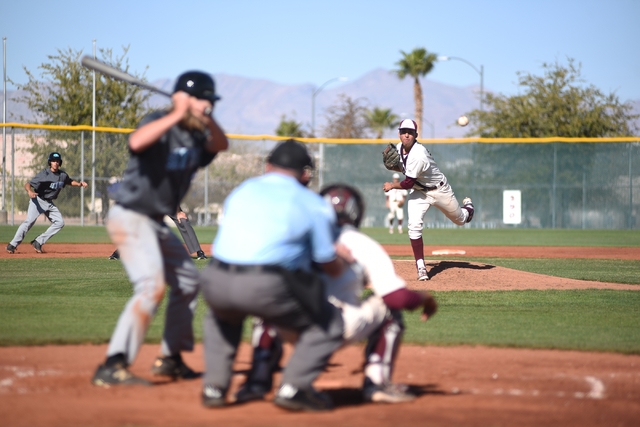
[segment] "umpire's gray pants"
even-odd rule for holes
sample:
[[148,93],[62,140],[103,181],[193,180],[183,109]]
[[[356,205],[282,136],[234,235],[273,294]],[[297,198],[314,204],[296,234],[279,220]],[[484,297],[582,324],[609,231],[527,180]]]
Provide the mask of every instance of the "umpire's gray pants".
[[325,308],[330,315],[330,321],[326,329],[315,324],[293,296],[288,291],[281,275],[274,272],[246,273],[235,273],[218,269],[211,263],[202,271],[203,294],[211,309],[206,315],[204,321],[204,340],[206,370],[203,380],[204,385],[212,385],[227,391],[229,387],[232,371],[232,366],[241,337],[243,321],[246,315],[254,315],[275,326],[299,332],[299,337],[295,345],[295,350],[283,371],[282,384],[287,383],[301,389],[307,389],[322,371],[333,352],[342,345],[343,321],[339,310],[326,301]]
[[16,248],[24,239],[27,233],[35,223],[40,215],[43,214],[50,220],[51,226],[43,233],[35,238],[34,240],[43,245],[64,227],[64,220],[58,208],[51,202],[37,197],[30,199],[26,220],[20,225],[13,239],[10,244]]
[[194,340],[192,323],[196,305],[199,286],[199,276],[197,268],[181,242],[164,223],[156,221],[147,216],[125,208],[118,204],[110,209],[107,221],[107,229],[112,240],[119,252],[121,261],[133,286],[134,295],[127,303],[119,318],[108,347],[107,356],[122,353],[126,355],[129,364],[133,363],[146,334],[149,325],[164,295],[166,282],[171,288],[167,307],[161,350],[164,356],[168,356],[193,349]]
[[189,253],[192,254],[197,252],[201,250],[200,245],[194,230],[189,220],[186,218],[181,219],[181,220],[174,216],[169,216],[176,225],[187,247]]

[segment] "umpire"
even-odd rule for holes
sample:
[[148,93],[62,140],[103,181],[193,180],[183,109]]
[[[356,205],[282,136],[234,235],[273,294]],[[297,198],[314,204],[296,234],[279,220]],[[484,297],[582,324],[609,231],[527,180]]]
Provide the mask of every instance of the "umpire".
[[335,212],[322,198],[305,187],[311,177],[312,161],[305,147],[294,140],[288,140],[276,146],[267,159],[266,174],[246,181],[230,194],[224,205],[225,215],[213,245],[213,259],[202,273],[203,294],[210,308],[204,320],[204,339],[206,371],[203,380],[202,405],[210,407],[224,406],[232,372],[232,366],[241,337],[243,322],[247,315],[258,316],[273,325],[296,333],[298,337],[294,352],[283,372],[282,383],[274,400],[275,404],[289,410],[321,411],[331,409],[333,403],[328,395],[314,390],[311,383],[321,373],[332,353],[341,346],[343,323],[340,312],[323,298],[322,284],[317,273],[310,272],[313,261],[331,276],[340,276],[346,265],[334,246]]

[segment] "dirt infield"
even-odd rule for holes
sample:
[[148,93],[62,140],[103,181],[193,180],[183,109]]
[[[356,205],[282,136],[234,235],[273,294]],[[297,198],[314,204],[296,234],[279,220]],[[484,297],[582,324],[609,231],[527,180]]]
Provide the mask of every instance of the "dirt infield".
[[[257,402],[215,410],[203,408],[200,404],[201,381],[167,382],[151,377],[149,368],[160,346],[145,344],[132,368],[133,372],[158,383],[155,387],[119,387],[104,389],[92,386],[89,381],[97,365],[104,357],[106,345],[72,345],[66,346],[0,347],[0,426],[203,426],[207,425],[260,426],[512,426],[634,426],[640,425],[640,356],[589,352],[468,347],[402,346],[393,380],[409,384],[418,397],[414,402],[395,405],[363,404],[358,389],[362,380],[362,346],[353,346],[340,350],[332,358],[328,371],[319,377],[315,386],[331,393],[337,407],[333,412],[318,414],[294,414],[283,411],[268,402]],[[411,261],[395,261],[396,268],[412,289],[459,290],[566,289],[603,288],[640,290],[640,286],[611,284],[562,279],[515,271],[486,264],[447,260],[445,256],[431,256],[433,250],[465,250],[465,256],[494,256],[640,259],[638,248],[521,248],[507,248],[440,248],[424,248],[432,281],[424,282],[415,281],[415,267]],[[107,256],[114,250],[112,245],[67,245],[47,244],[44,254],[36,254],[29,245],[23,245],[15,255],[1,253],[0,258]],[[239,385],[250,362],[249,347],[243,344],[237,359],[231,393]],[[198,345],[194,353],[185,355],[186,362],[198,370],[203,370],[202,346]],[[410,247],[386,246],[388,252],[395,255],[410,255]]]

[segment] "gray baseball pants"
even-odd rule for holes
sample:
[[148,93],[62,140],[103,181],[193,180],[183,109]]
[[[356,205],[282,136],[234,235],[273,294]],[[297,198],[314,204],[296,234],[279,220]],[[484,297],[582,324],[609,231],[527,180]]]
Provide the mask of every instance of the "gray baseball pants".
[[203,294],[211,309],[206,315],[204,322],[205,373],[203,383],[225,390],[229,388],[233,363],[241,337],[244,318],[248,315],[256,316],[277,327],[298,333],[298,339],[295,345],[295,350],[283,371],[282,382],[290,384],[300,389],[308,389],[326,365],[332,353],[342,345],[343,320],[339,309],[326,302],[324,308],[329,316],[328,326],[324,328],[315,323],[287,289],[283,278],[278,272],[254,272],[240,273],[219,269],[212,262],[202,271]]
[[190,222],[186,217],[181,220],[174,216],[169,216],[176,225],[187,247],[189,253],[192,254],[197,252],[201,250],[200,245],[194,230]]
[[27,233],[35,223],[40,215],[43,214],[49,219],[52,224],[45,232],[33,239],[43,245],[63,228],[65,224],[62,216],[59,210],[52,202],[44,200],[39,197],[35,197],[30,200],[26,219],[19,227],[13,239],[10,244],[16,248],[24,239]]
[[197,268],[181,242],[162,221],[161,216],[157,222],[148,216],[133,211],[116,204],[110,209],[107,221],[107,230],[120,255],[120,259],[133,286],[134,294],[127,303],[119,318],[108,347],[107,357],[120,353],[125,354],[129,364],[133,363],[145,336],[150,323],[164,295],[166,282],[170,287],[161,350],[163,355],[168,356],[193,349],[194,341],[192,322],[196,306],[199,283],[199,276]]

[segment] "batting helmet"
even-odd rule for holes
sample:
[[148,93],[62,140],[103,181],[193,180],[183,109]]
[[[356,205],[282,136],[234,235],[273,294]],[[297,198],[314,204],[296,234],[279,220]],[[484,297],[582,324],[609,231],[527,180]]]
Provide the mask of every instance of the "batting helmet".
[[58,161],[60,166],[62,165],[62,159],[60,153],[56,152],[53,152],[49,154],[48,159],[48,163],[50,167],[52,161]]
[[343,184],[333,184],[322,189],[320,195],[332,205],[337,215],[339,225],[350,224],[358,228],[363,217],[365,208],[363,199],[359,192],[353,187]]
[[211,76],[202,72],[196,71],[190,71],[184,73],[178,77],[174,90],[174,93],[178,91],[183,91],[194,97],[201,99],[209,100],[212,104],[221,98],[215,93],[215,82]]

